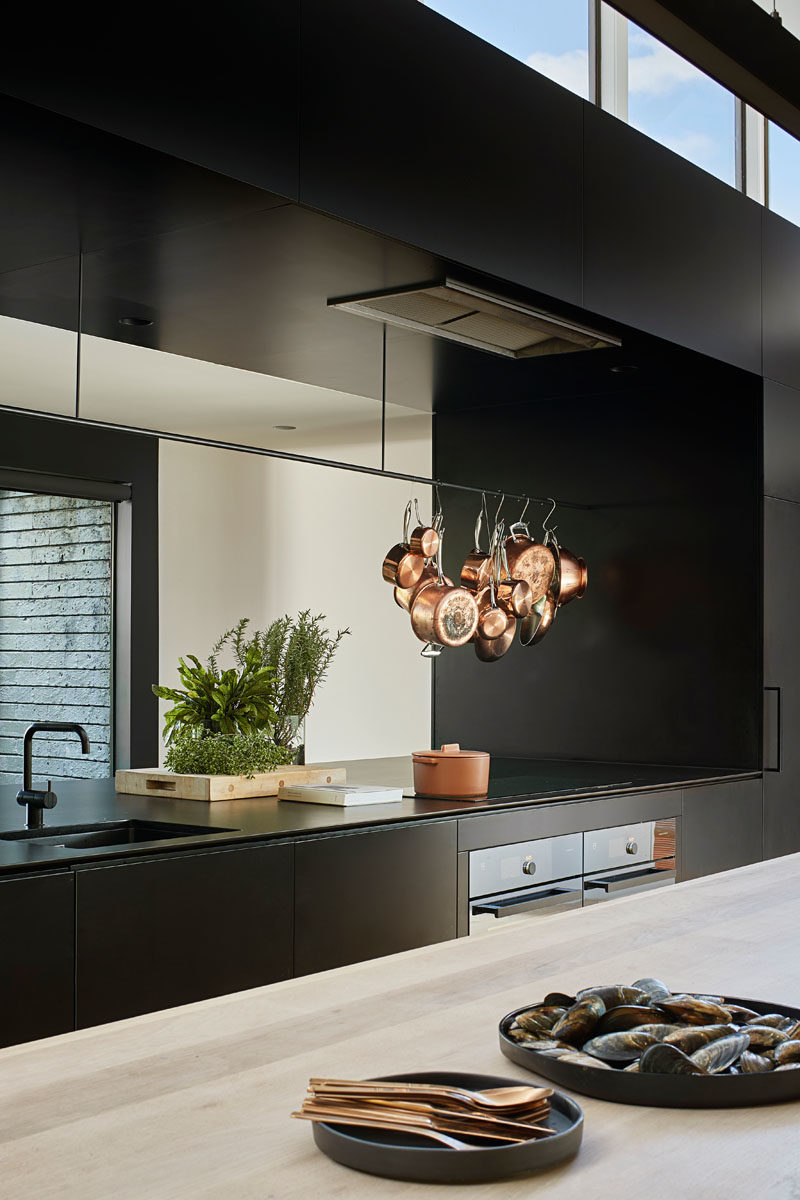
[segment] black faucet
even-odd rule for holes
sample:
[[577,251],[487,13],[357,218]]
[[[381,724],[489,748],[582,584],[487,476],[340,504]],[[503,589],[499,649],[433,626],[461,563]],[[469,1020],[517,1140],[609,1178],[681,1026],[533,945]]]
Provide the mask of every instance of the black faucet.
[[85,730],[80,724],[70,722],[50,721],[33,722],[25,732],[23,742],[24,746],[23,787],[17,794],[17,803],[26,806],[26,828],[35,829],[43,827],[43,810],[55,807],[58,797],[52,790],[52,783],[48,781],[47,791],[32,789],[32,741],[34,734],[41,731],[74,732],[80,737],[83,755],[90,753],[90,743]]

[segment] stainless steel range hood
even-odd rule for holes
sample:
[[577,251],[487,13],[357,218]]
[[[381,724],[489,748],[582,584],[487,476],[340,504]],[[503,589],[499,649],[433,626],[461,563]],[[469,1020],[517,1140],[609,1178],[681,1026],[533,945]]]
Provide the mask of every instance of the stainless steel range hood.
[[511,358],[519,358],[621,346],[620,338],[576,323],[546,311],[447,278],[442,282],[423,283],[366,295],[357,295],[328,299],[328,306],[372,319],[465,344]]

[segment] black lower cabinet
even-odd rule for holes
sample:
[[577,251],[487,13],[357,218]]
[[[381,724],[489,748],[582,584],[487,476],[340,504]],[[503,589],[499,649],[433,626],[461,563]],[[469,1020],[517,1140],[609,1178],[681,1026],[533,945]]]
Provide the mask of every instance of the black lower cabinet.
[[681,828],[680,879],[686,880],[731,869],[759,861],[764,857],[762,783],[761,778],[684,789]]
[[5,1046],[67,1032],[74,1028],[74,884],[72,872],[66,871],[3,879],[0,883],[0,923],[4,985],[0,990],[0,1045]]
[[76,930],[77,1028],[81,1028],[275,982],[292,975],[292,844],[278,844],[161,856],[147,860],[81,868],[76,871]]
[[457,822],[441,821],[392,829],[303,840],[296,845],[295,874],[295,975],[304,975],[457,937]]

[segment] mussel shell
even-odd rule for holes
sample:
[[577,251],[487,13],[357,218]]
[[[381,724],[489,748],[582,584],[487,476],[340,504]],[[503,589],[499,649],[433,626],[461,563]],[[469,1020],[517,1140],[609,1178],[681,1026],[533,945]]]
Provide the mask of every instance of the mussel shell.
[[546,1033],[540,1033],[530,1032],[518,1027],[511,1027],[507,1032],[508,1037],[519,1044],[525,1045],[536,1051],[540,1051],[558,1048],[563,1049],[573,1049],[571,1045],[553,1038]]
[[661,980],[654,978],[644,978],[634,981],[631,986],[644,992],[650,1002],[656,1002],[661,999],[665,999],[671,995],[671,990]]
[[782,1031],[786,1033],[788,1040],[796,1040],[800,1039],[800,1020],[793,1022],[789,1026],[784,1025]]
[[791,1040],[785,1032],[771,1026],[747,1025],[745,1030],[750,1040],[749,1049],[758,1052],[775,1048],[781,1044]]
[[691,1026],[679,1028],[662,1039],[668,1044],[674,1045],[687,1054],[691,1054],[702,1046],[724,1037],[734,1035],[738,1030],[733,1024],[716,1024],[705,1026]]
[[772,1027],[785,1030],[793,1024],[793,1019],[782,1014],[774,1013],[766,1014],[755,1014],[753,1018],[745,1022],[745,1024]]
[[644,1051],[639,1061],[640,1073],[671,1074],[705,1074],[706,1072],[675,1046],[664,1043],[656,1043]]
[[[735,1004],[726,1004],[725,1006],[731,1014],[731,1020],[737,1024],[745,1024],[751,1021],[755,1024],[761,1023],[759,1019],[759,1014],[749,1008]],[[768,1022],[769,1025],[774,1022]]]
[[714,1041],[700,1048],[691,1055],[691,1060],[709,1074],[718,1074],[730,1067],[748,1047],[748,1034],[735,1034]]
[[545,996],[541,1007],[555,1006],[559,1007],[568,1008],[572,1007],[576,1002],[576,997],[567,995],[568,994],[557,992],[550,992]]
[[659,1001],[656,1007],[677,1021],[690,1025],[703,1025],[725,1023],[730,1023],[730,1014],[728,1009],[716,1003],[706,999],[687,995],[677,995]]
[[623,985],[606,985],[583,989],[576,994],[576,998],[579,1002],[591,996],[600,998],[607,1009],[623,1005],[638,1005],[645,1004],[647,999],[646,993],[637,988]]
[[674,1024],[662,1024],[654,1023],[636,1027],[637,1032],[649,1034],[658,1041],[664,1041],[671,1034],[683,1028]]
[[629,1030],[645,1024],[653,1024],[656,1014],[651,1007],[640,1005],[619,1005],[607,1010],[596,1027],[595,1036],[599,1036],[604,1034]]
[[611,1070],[609,1064],[587,1054],[577,1051],[564,1053],[560,1058],[559,1062],[568,1063],[573,1066],[590,1067],[588,1068]]
[[795,1062],[791,1062],[780,1065],[775,1068],[776,1071],[800,1070],[800,1063]]
[[791,1063],[800,1063],[800,1040],[789,1040],[775,1047],[773,1056],[776,1066],[781,1066]]
[[750,1074],[765,1073],[773,1070],[773,1064],[768,1058],[750,1051],[746,1050],[741,1055],[738,1061],[737,1066],[742,1074]]
[[597,1024],[606,1011],[604,1002],[596,996],[591,996],[574,1004],[554,1025],[551,1030],[552,1037],[580,1046],[593,1032]]
[[641,1053],[649,1047],[655,1045],[658,1040],[650,1034],[643,1033],[636,1029],[625,1031],[615,1032],[592,1038],[583,1045],[583,1052],[608,1062],[628,1062],[639,1057]]
[[550,1031],[557,1018],[534,1009],[516,1014],[516,1024],[526,1030],[533,1033]]
[[719,995],[707,994],[700,994],[686,993],[681,995],[687,995],[694,999],[696,999],[720,1005],[725,1005],[725,997]]

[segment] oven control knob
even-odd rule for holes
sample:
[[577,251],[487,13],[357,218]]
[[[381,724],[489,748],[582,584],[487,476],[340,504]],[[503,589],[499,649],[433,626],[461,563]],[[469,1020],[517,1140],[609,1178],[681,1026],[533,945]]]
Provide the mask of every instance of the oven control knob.
[[522,869],[525,874],[534,875],[536,871],[536,862],[530,858],[528,858],[522,861]]
[[638,843],[634,839],[630,839],[626,845],[626,853],[633,855],[638,852]]

